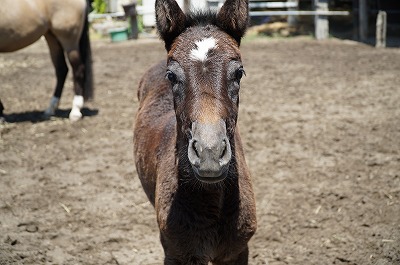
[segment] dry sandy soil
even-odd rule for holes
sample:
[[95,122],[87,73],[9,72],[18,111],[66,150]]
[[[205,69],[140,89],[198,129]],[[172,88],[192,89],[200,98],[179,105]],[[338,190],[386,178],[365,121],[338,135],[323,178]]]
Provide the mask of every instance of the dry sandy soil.
[[[251,241],[250,265],[312,264],[399,265],[400,259],[400,49],[378,49],[358,43],[333,39],[321,42],[305,38],[286,39],[248,39],[243,42],[242,53],[247,76],[243,79],[239,120],[247,158],[253,177],[258,213],[258,231]],[[0,125],[0,264],[135,264],[162,264],[163,256],[153,209],[147,201],[136,175],[132,151],[132,127],[137,107],[136,90],[139,79],[146,69],[165,56],[163,45],[155,39],[115,43],[100,41],[92,42],[97,98],[86,106],[84,120],[71,124],[67,117],[72,98],[72,82],[69,76],[57,116],[49,120],[41,120],[41,112],[46,108],[52,92],[55,79],[46,44],[42,41],[21,51],[9,54],[0,54],[0,96],[5,106],[8,123]]]

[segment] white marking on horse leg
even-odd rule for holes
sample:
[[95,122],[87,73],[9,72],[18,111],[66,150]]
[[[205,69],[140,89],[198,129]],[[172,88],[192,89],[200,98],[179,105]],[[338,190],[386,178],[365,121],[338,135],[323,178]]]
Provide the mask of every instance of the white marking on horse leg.
[[207,55],[209,51],[210,50],[216,48],[217,44],[216,45],[216,41],[214,38],[210,37],[211,38],[208,38],[195,42],[196,46],[196,48],[191,50],[191,52],[190,57],[195,60],[203,61],[203,62],[207,59]]
[[83,106],[84,102],[83,96],[79,96],[75,95],[73,101],[72,105],[72,109],[69,115],[69,119],[72,121],[78,121],[82,116],[81,110]]
[[53,96],[50,101],[50,103],[49,107],[45,110],[44,114],[47,116],[53,116],[59,105],[60,98]]

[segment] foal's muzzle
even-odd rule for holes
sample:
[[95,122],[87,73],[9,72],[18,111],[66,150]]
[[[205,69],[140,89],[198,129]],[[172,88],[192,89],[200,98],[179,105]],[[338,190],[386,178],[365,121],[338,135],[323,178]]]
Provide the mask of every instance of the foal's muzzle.
[[226,133],[226,125],[224,121],[220,120],[214,123],[205,123],[193,122],[191,130],[192,134],[192,138],[189,142],[188,151],[188,157],[196,176],[200,181],[208,183],[215,183],[224,179],[227,175],[229,165],[232,155],[231,146]]

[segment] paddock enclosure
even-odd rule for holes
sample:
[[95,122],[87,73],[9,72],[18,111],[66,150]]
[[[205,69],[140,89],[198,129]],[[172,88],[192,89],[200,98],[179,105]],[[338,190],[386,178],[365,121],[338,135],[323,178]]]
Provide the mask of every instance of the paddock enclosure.
[[[257,206],[258,230],[250,242],[250,265],[316,264],[400,265],[400,49],[378,49],[358,43],[333,39],[319,42],[306,37],[285,39],[247,38],[241,43],[242,57],[246,74],[241,85],[239,124],[247,161],[252,174]],[[9,122],[0,126],[0,264],[162,264],[163,255],[153,207],[148,202],[136,174],[133,161],[132,128],[138,104],[136,94],[139,78],[153,64],[166,56],[163,43],[155,38],[117,43],[92,41],[92,54],[97,98],[83,109],[84,119],[72,124],[68,119],[72,94],[72,79],[68,77],[60,107],[55,117],[42,122],[39,115],[46,107],[55,81],[53,69],[45,42],[42,40],[23,50],[8,54],[0,54],[0,95],[6,108],[5,115]]]

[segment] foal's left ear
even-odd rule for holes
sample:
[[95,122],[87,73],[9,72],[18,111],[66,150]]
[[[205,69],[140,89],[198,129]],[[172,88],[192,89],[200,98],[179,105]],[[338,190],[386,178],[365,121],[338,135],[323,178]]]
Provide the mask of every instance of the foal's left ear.
[[217,16],[217,20],[218,26],[234,38],[240,46],[240,41],[246,31],[248,25],[249,17],[248,0],[226,0],[224,4],[221,8]]
[[184,31],[186,22],[186,17],[185,15],[175,0],[156,0],[155,7],[157,29],[162,39],[164,40],[167,51],[169,51],[171,47],[173,41],[178,35]]

